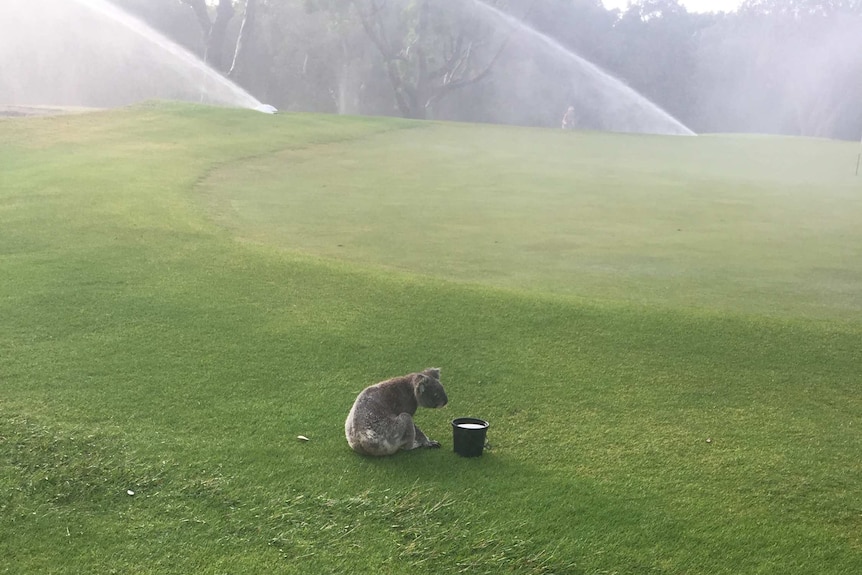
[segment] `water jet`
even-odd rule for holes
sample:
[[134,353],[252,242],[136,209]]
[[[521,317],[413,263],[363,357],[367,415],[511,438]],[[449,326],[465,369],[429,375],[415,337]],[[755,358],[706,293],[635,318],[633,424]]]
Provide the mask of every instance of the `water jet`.
[[0,23],[0,64],[5,70],[0,82],[0,105],[33,105],[42,104],[66,106],[113,107],[150,99],[183,100],[207,104],[248,108],[272,114],[276,109],[262,103],[245,90],[209,66],[190,51],[169,39],[142,21],[105,0],[6,0],[4,18]]
[[[565,66],[555,71],[558,77],[554,81],[555,85],[548,89],[575,94],[571,97],[580,101],[582,108],[589,108],[590,113],[601,118],[600,122],[592,128],[611,131],[685,135],[697,135],[693,131],[649,99],[603,69],[564,46],[556,40],[530,26],[516,17],[489,4],[484,0],[473,0],[473,5],[488,16],[507,28],[509,34],[515,34],[515,44],[527,45],[549,59],[558,59]],[[525,94],[523,99],[528,107],[535,98]],[[523,89],[529,82],[522,79],[514,89]],[[565,105],[559,106],[559,118],[571,102],[565,101]],[[531,65],[539,66],[535,58]]]

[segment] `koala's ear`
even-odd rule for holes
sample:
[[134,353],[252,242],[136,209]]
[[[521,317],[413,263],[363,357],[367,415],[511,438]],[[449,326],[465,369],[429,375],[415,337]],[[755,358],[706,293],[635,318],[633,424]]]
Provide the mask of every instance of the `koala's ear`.
[[440,368],[429,368],[425,370],[425,372],[428,376],[434,379],[439,380],[440,378]]
[[418,387],[419,393],[422,394],[424,393],[425,389],[425,379],[423,378],[420,383]]

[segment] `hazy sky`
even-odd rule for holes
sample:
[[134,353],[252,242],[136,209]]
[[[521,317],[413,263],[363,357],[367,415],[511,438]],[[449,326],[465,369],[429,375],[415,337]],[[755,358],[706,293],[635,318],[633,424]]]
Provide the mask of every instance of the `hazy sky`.
[[[729,11],[735,10],[742,2],[742,0],[680,0],[680,4],[686,7],[689,12],[706,12]],[[609,9],[616,8],[625,9],[629,0],[603,0],[604,5]]]

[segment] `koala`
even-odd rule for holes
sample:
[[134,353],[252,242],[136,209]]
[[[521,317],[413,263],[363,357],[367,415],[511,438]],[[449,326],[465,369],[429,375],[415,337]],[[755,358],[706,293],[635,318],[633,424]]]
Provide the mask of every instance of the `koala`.
[[421,372],[393,378],[365,388],[356,398],[345,423],[345,433],[349,446],[358,453],[373,456],[391,455],[401,450],[410,450],[422,447],[440,448],[439,442],[431,440],[415,425],[413,418],[418,406],[429,408],[444,407],[449,400],[440,381],[440,369],[430,368]]

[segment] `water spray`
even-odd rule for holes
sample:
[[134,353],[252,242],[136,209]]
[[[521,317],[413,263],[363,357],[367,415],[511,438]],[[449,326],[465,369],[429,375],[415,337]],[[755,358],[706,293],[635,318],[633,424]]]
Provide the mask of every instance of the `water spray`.
[[651,130],[657,133],[670,133],[683,135],[696,136],[695,132],[669,113],[621,80],[565,46],[553,38],[529,25],[525,22],[491,4],[486,0],[473,0],[473,5],[513,29],[521,31],[552,52],[558,54],[588,73],[604,87],[609,93],[618,95],[621,101],[633,106],[646,115],[658,120],[665,128],[657,130]]
[[[85,25],[97,25],[92,42],[69,55],[72,66],[58,67],[55,79],[48,68],[42,73],[43,79],[24,86],[39,97],[67,97],[75,100],[74,104],[102,107],[153,98],[195,101],[199,100],[217,105],[244,108],[270,114],[277,112],[274,107],[263,103],[241,87],[208,65],[196,55],[154,29],[145,22],[107,0],[0,0],[0,4],[10,3],[14,23],[17,15],[18,25],[15,30],[22,39],[28,26],[40,25],[40,30],[86,31]],[[106,75],[101,69],[90,76],[102,81],[89,84],[98,91],[79,90],[77,84],[72,84],[76,67],[90,52],[111,47],[103,70],[118,69],[118,64],[129,70],[127,59],[143,56],[141,69],[134,69],[135,77],[130,83],[119,82],[117,90],[98,74]],[[50,44],[30,59],[38,64],[43,60],[55,63],[59,58],[48,58],[47,48],[64,49]],[[75,20],[78,27],[70,28],[66,19]],[[116,46],[111,42],[116,38],[122,40]],[[168,82],[158,83],[163,78]]]

